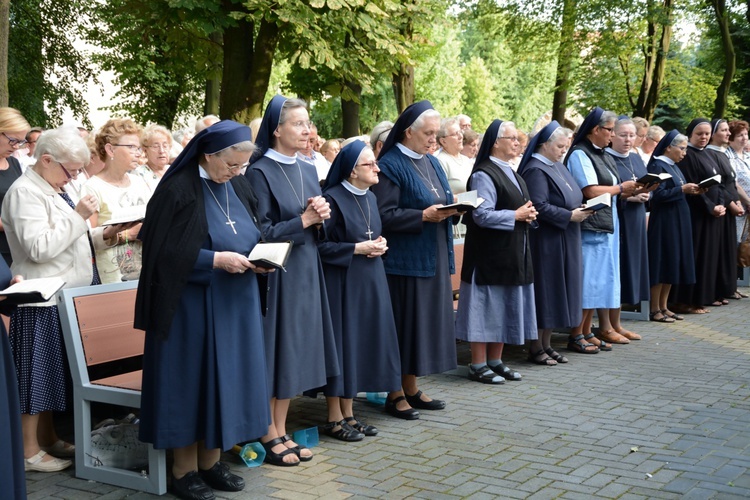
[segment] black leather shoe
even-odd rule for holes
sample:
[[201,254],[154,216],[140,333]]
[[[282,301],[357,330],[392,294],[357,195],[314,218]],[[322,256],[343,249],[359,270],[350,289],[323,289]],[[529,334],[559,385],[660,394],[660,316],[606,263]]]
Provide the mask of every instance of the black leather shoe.
[[179,479],[172,477],[172,487],[171,492],[179,498],[187,500],[213,500],[215,496],[211,488],[207,485],[196,471],[191,471]]
[[419,419],[420,413],[413,408],[410,408],[406,410],[399,410],[397,407],[397,403],[402,400],[406,399],[403,395],[393,400],[386,399],[385,408],[386,412],[392,416],[398,418],[406,420],[414,420]]
[[408,403],[414,408],[428,410],[440,410],[445,409],[446,405],[445,401],[434,399],[430,401],[423,401],[421,398],[422,392],[420,389],[416,394],[412,395],[405,395]]
[[229,471],[229,467],[225,464],[221,462],[217,462],[210,470],[199,470],[201,478],[213,489],[223,491],[239,491],[243,490],[245,486],[245,482],[243,478],[234,474]]

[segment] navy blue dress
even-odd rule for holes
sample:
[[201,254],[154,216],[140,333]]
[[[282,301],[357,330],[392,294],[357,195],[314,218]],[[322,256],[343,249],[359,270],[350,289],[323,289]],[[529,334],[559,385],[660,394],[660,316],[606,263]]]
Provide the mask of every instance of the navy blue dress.
[[303,162],[288,164],[279,164],[267,157],[262,157],[246,172],[258,198],[258,210],[264,223],[263,232],[267,241],[293,241],[294,245],[286,265],[287,272],[274,272],[269,278],[268,310],[264,318],[267,363],[271,396],[280,399],[289,399],[308,390],[324,386],[328,378],[339,374],[333,329],[320,257],[317,249],[318,231],[314,226],[303,229],[300,215],[306,206],[308,198],[321,194],[315,167]]
[[[618,203],[618,216],[620,224],[620,259],[621,303],[626,304],[637,304],[650,299],[650,292],[646,219],[646,208],[644,203],[628,202],[624,196],[620,196]],[[647,169],[639,155],[633,152],[626,159],[613,154],[611,155],[617,165],[619,177],[624,180],[637,180],[648,173]]]
[[660,184],[656,190],[652,192],[650,203],[650,215],[648,229],[649,271],[650,282],[652,286],[659,284],[682,284],[687,285],[695,283],[695,276],[692,233],[690,210],[682,186],[685,182],[685,178],[676,164],[671,164],[660,159],[654,159],[649,168],[649,173],[668,173],[673,177]]
[[329,379],[323,393],[329,397],[353,398],[359,392],[391,392],[401,389],[401,372],[398,341],[387,279],[381,257],[369,258],[364,255],[354,255],[355,243],[367,240],[368,218],[373,241],[380,236],[382,228],[375,195],[368,190],[365,195],[356,195],[346,189],[341,183],[326,191],[325,196],[331,207],[331,218],[325,222],[327,239],[319,245],[336,340],[336,344],[341,375]]
[[538,329],[573,327],[581,323],[582,315],[582,249],[580,224],[570,221],[571,211],[581,206],[582,194],[571,173],[560,163],[548,164],[533,156],[522,172],[530,197],[538,213],[539,228],[530,231],[530,243],[535,281],[534,286]]
[[[260,232],[235,193],[231,183],[219,184],[206,179],[203,183],[203,194],[209,233],[185,288],[167,338],[163,340],[147,334],[145,343],[140,435],[142,441],[153,443],[155,448],[180,448],[204,439],[207,449],[219,448],[227,450],[237,443],[254,439],[266,434],[270,423],[269,396],[266,381],[266,366],[259,292],[254,272],[232,274],[213,267],[213,252],[232,251],[247,255],[260,239]],[[229,213],[237,234],[226,224],[227,220],[209,191],[209,187],[222,205],[226,206],[226,185],[229,197]]]
[[[26,498],[23,445],[20,416],[20,406],[15,366],[4,324],[0,321],[0,372],[2,379],[0,386],[0,442],[5,450],[0,455],[0,481],[5,495],[9,495],[9,499],[21,500]],[[11,279],[11,272],[4,260],[0,260],[0,285],[4,289]]]

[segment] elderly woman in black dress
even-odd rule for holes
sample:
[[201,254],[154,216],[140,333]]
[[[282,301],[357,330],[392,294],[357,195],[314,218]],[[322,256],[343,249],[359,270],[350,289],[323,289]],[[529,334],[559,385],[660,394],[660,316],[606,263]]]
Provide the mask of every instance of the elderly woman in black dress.
[[560,363],[567,363],[568,359],[551,348],[552,328],[573,328],[582,321],[582,256],[580,223],[592,214],[582,209],[582,194],[571,174],[561,162],[567,150],[571,131],[560,126],[557,121],[553,121],[532,138],[517,171],[526,182],[531,200],[538,211],[539,227],[530,233],[530,244],[536,282],[534,287],[539,338],[530,342],[529,360],[538,364],[551,366]]
[[662,182],[653,193],[650,202],[650,215],[648,229],[649,273],[651,286],[650,319],[657,322],[672,323],[683,318],[668,309],[668,300],[671,288],[674,284],[689,285],[695,282],[695,276],[691,221],[687,199],[687,195],[696,195],[702,192],[696,183],[686,182],[685,177],[677,165],[685,156],[687,147],[687,137],[676,130],[672,130],[662,138],[653,152],[648,165],[649,174],[668,174],[672,177]]
[[267,449],[266,461],[276,465],[289,466],[313,459],[311,451],[298,445],[286,433],[286,421],[291,398],[308,390],[323,387],[331,377],[339,374],[332,323],[317,243],[322,236],[322,223],[330,217],[330,204],[322,197],[316,169],[297,159],[296,153],[307,148],[310,131],[309,116],[304,101],[275,96],[267,106],[256,141],[258,148],[246,173],[257,193],[264,237],[269,241],[292,241],[294,245],[286,266],[287,272],[275,273],[269,279],[268,309],[264,319],[264,327],[273,423],[261,441]]
[[328,406],[328,424],[322,428],[326,434],[345,441],[361,440],[365,436],[375,436],[378,431],[375,427],[365,424],[354,416],[353,399],[358,392],[392,392],[400,389],[400,363],[396,330],[382,257],[387,249],[387,241],[381,234],[382,227],[377,209],[377,200],[369,188],[378,183],[378,165],[371,147],[362,141],[354,141],[343,148],[334,161],[324,185],[323,193],[331,208],[331,218],[325,222],[327,239],[319,245],[334,328],[341,376],[330,378],[324,390]]
[[399,340],[403,391],[391,391],[386,402],[386,410],[396,418],[415,419],[420,415],[415,409],[438,410],[445,408],[445,402],[432,399],[420,391],[417,384],[417,377],[456,368],[456,359],[450,274],[454,271],[452,235],[449,219],[458,212],[453,209],[438,210],[441,205],[453,202],[453,196],[444,172],[437,159],[427,153],[436,143],[436,135],[440,126],[440,116],[428,101],[420,101],[408,107],[399,117],[380,152],[379,163],[381,171],[380,182],[371,188],[377,199],[384,235],[388,241],[389,250],[384,263],[387,276]]
[[140,440],[154,444],[154,448],[174,450],[172,492],[180,498],[197,499],[214,499],[213,490],[240,491],[245,487],[244,480],[219,461],[221,451],[266,433],[270,422],[263,341],[260,291],[265,292],[265,281],[260,286],[255,274],[269,271],[253,265],[246,256],[261,239],[260,223],[253,190],[247,179],[239,175],[254,150],[248,127],[226,119],[197,133],[159,183],[149,204],[140,237],[144,243],[143,266],[136,299],[135,326],[146,331],[141,411]]

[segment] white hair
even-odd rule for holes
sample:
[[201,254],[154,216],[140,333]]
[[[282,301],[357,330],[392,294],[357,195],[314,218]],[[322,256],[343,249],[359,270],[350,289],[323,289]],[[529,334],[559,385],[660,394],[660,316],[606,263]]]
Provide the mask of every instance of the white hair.
[[82,163],[85,167],[89,164],[91,157],[89,149],[85,141],[80,135],[77,128],[73,126],[64,126],[59,128],[45,131],[38,139],[34,154],[34,158],[38,160],[45,154],[50,155],[56,162],[63,162]]

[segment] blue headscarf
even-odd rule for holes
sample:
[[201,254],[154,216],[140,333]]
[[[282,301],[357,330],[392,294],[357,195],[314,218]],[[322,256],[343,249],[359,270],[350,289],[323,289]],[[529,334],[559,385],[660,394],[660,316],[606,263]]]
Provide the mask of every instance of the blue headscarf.
[[280,95],[275,95],[267,105],[255,142],[257,149],[250,161],[251,165],[262,158],[270,147],[273,141],[274,133],[278,127],[282,108],[288,98]]
[[324,183],[323,190],[324,192],[347,179],[356,165],[362,153],[366,149],[371,147],[368,144],[360,140],[355,140],[341,149],[341,150],[335,158],[332,164]]
[[657,156],[662,156],[666,150],[671,144],[675,137],[681,133],[677,129],[673,129],[673,130],[666,134],[659,142],[653,151],[649,160],[648,165],[649,167],[654,161]]
[[484,133],[482,142],[478,151],[472,171],[472,173],[477,170],[478,165],[484,161],[489,159],[492,149],[498,137],[499,129],[503,121],[496,118],[488,127]]
[[186,166],[195,166],[198,162],[200,155],[207,154],[214,154],[241,142],[250,141],[252,137],[252,133],[249,127],[231,120],[223,120],[203,130],[194,136],[167,170],[159,184],[159,187]]
[[605,111],[601,108],[597,106],[592,109],[581,124],[571,144],[571,146],[567,153],[564,161],[567,162],[567,161],[575,146],[585,139],[588,135],[599,123],[604,112]]
[[417,119],[421,114],[428,110],[434,109],[430,102],[426,100],[422,100],[411,105],[406,108],[397,119],[386,140],[379,154],[378,159],[382,158],[383,156],[399,142],[401,141],[405,132]]
[[524,171],[525,167],[531,159],[538,146],[547,142],[554,131],[560,128],[560,124],[555,120],[553,120],[530,139],[521,161],[519,164],[517,171],[520,175]]

